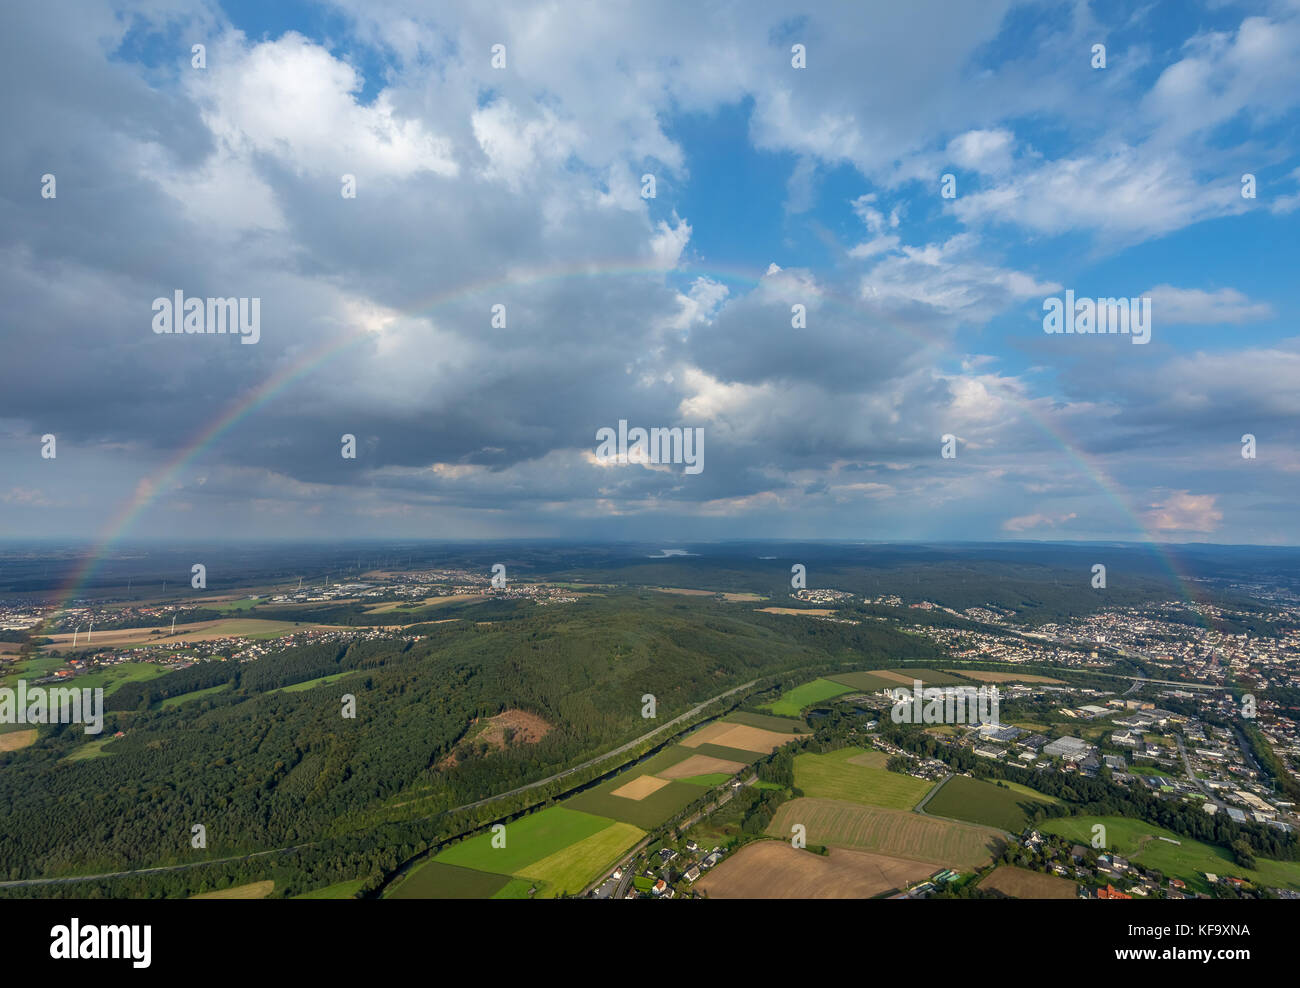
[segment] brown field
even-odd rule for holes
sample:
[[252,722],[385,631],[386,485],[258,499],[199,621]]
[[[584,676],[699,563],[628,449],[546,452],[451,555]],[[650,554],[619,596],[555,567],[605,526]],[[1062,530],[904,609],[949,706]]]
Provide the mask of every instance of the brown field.
[[1044,676],[1006,672],[949,669],[943,671],[954,675],[958,675],[978,681],[991,682],[1017,682],[1058,684],[1065,681]]
[[876,852],[963,870],[987,863],[1004,845],[1001,832],[993,828],[939,819],[901,810],[888,809],[829,799],[804,797],[782,804],[767,831],[770,836],[788,839],[794,824],[804,824],[809,843]]
[[1076,883],[1064,878],[1002,864],[980,882],[981,889],[992,889],[1010,897],[1026,899],[1076,899]]
[[611,791],[612,795],[639,801],[656,792],[669,784],[667,780],[648,775],[641,775],[620,787]]
[[722,721],[716,721],[681,742],[683,746],[693,748],[706,743],[748,751],[768,753],[794,739],[795,735],[779,733]]
[[916,677],[909,673],[898,672],[889,670],[870,670],[870,674],[885,680],[903,685],[912,686]]
[[714,596],[719,595],[729,602],[753,602],[760,601],[767,598],[757,594],[740,592],[721,592],[704,590],[677,588],[655,588],[660,592],[670,594],[692,596]]
[[806,850],[797,850],[784,840],[756,842],[745,846],[732,857],[724,860],[696,883],[711,898],[870,898],[925,878],[936,870],[933,864],[868,852],[833,849],[825,857]]
[[16,654],[20,652],[22,645],[20,642],[0,642],[0,654]]
[[[151,644],[169,646],[218,638],[247,636],[278,632],[285,635],[306,630],[348,630],[344,627],[311,623],[297,624],[285,621],[232,617],[177,626],[175,635],[168,634],[170,623],[155,627],[124,629],[94,632],[89,643],[84,629],[77,637],[78,646],[142,646]],[[50,635],[53,647],[71,645],[75,633]],[[164,634],[156,635],[151,633],[159,630]]]
[[663,771],[657,773],[659,777],[669,780],[688,778],[716,773],[734,774],[746,766],[742,763],[736,762],[705,755],[693,755]]
[[269,895],[274,889],[274,880],[266,880],[212,892],[197,894],[189,898],[194,899],[262,899]]
[[770,607],[766,608],[758,609],[759,612],[777,614],[794,615],[829,616],[836,613],[836,609],[816,608],[791,608]]
[[16,751],[31,744],[36,740],[38,733],[37,729],[29,729],[0,734],[0,752]]

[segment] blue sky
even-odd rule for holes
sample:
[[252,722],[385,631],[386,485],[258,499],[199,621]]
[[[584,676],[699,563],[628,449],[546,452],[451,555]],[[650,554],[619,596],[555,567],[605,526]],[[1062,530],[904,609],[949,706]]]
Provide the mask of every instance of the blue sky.
[[[1294,544],[1300,342],[1295,327],[1300,205],[1300,6],[1295,1],[1127,4],[1073,2],[879,5],[482,6],[346,0],[336,3],[81,3],[62,17],[8,8],[0,17],[15,54],[0,70],[25,98],[7,106],[0,172],[6,351],[15,382],[0,395],[0,536],[148,537],[462,536],[1133,539]],[[261,298],[260,342],[152,333],[150,303],[179,289],[192,296]],[[1151,341],[1043,333],[1043,302],[1070,289],[1079,297],[1151,298]],[[703,430],[706,467],[598,461],[594,433],[618,423]],[[510,312],[505,331],[488,325],[491,304]],[[342,434],[357,436],[357,458],[339,456]],[[791,305],[807,306],[807,327],[791,327]],[[343,174],[357,177],[357,198],[339,195]],[[1256,435],[1257,457],[1241,457],[1242,434]],[[39,195],[45,173],[57,176],[57,197]],[[806,69],[791,66],[791,45],[805,45]],[[57,436],[57,457],[41,457],[42,436]],[[643,174],[656,176],[656,197],[640,196]],[[1256,198],[1241,197],[1243,174],[1255,175]],[[506,45],[507,66],[492,66],[492,45]]]

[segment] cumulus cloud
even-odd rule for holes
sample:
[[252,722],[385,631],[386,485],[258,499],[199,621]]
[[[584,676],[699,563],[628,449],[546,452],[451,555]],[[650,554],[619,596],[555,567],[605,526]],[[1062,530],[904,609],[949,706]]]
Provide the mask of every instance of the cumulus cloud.
[[272,154],[296,170],[358,173],[368,177],[407,176],[423,170],[450,177],[459,171],[448,139],[429,132],[420,120],[397,114],[391,93],[382,90],[372,104],[364,107],[356,99],[363,83],[356,69],[294,31],[279,38],[245,47],[240,37],[231,34],[220,48],[225,58],[214,58],[210,69],[188,76],[191,93],[205,107],[204,120],[214,136],[233,150]]
[[1159,501],[1152,503],[1144,516],[1147,524],[1153,531],[1161,533],[1192,532],[1210,533],[1216,531],[1223,519],[1223,512],[1216,508],[1217,496],[1212,494],[1195,495],[1185,491],[1171,491]]
[[[0,237],[8,380],[0,399],[8,524],[16,531],[100,527],[133,492],[158,495],[151,522],[174,532],[260,522],[234,505],[264,506],[274,532],[334,532],[359,515],[385,532],[472,533],[584,530],[587,516],[663,519],[713,535],[733,516],[769,532],[843,533],[865,503],[891,533],[1020,532],[1072,522],[1071,530],[1113,533],[1082,505],[1096,487],[1050,436],[1060,436],[1147,491],[1153,469],[1171,492],[1208,489],[1194,445],[1219,426],[1260,431],[1274,450],[1294,436],[1296,343],[1271,337],[1228,352],[1188,352],[1169,339],[1126,358],[1036,350],[1027,370],[1006,326],[1060,287],[1088,236],[1126,246],[1255,207],[1239,197],[1239,163],[1213,144],[1215,127],[1248,124],[1259,160],[1282,161],[1293,146],[1270,130],[1294,101],[1294,21],[1285,10],[1191,38],[1161,65],[1138,43],[1101,76],[1060,60],[1097,28],[1086,10],[1026,28],[1008,3],[830,7],[793,22],[782,3],[564,9],[512,3],[490,16],[471,4],[345,3],[344,38],[243,30],[214,7],[181,4],[140,10],[129,23],[95,2],[68,24],[10,5],[0,16],[13,45],[0,79],[29,95],[0,109],[5,220]],[[150,301],[181,287],[187,294],[261,297],[264,335],[256,348],[150,334]],[[589,459],[595,430],[624,418],[645,426],[705,426],[706,472],[603,469]],[[1276,306],[1192,273],[1151,289],[1158,321],[1235,325],[1269,319]],[[773,187],[738,216],[719,207],[749,166]],[[160,40],[177,31],[209,37],[209,69],[198,73]],[[1204,523],[1215,510],[1167,497],[1153,513]],[[32,461],[32,435],[60,433],[58,465]],[[177,476],[164,467],[221,422],[228,423]],[[964,173],[958,200],[937,199],[937,175],[951,167]],[[714,146],[713,124],[741,112],[736,147]],[[1035,123],[1069,111],[1073,130],[1045,142]],[[59,172],[57,201],[31,194],[43,169]],[[961,457],[945,465],[936,452],[945,432],[962,436]],[[341,432],[359,437],[357,461],[337,456]],[[1033,510],[1041,492],[1068,500],[1057,514]],[[789,44],[808,45],[808,69],[789,67]],[[1070,250],[1039,252],[1039,238],[1061,234]],[[343,173],[357,176],[357,200],[338,195]],[[643,173],[657,175],[658,199],[640,197]],[[489,64],[495,42],[509,47],[507,70]],[[1210,106],[1202,127],[1185,125],[1198,101]],[[504,329],[489,322],[495,304],[509,313]]]

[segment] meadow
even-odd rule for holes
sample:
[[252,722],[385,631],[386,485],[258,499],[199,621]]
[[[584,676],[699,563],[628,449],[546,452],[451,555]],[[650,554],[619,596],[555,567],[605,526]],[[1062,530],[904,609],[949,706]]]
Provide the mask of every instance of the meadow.
[[856,748],[846,748],[825,754],[805,753],[794,758],[794,785],[810,797],[821,797],[895,809],[912,809],[933,786],[930,782],[885,769],[887,758],[883,753]]
[[452,845],[415,869],[388,893],[394,898],[527,898],[531,889],[539,899],[580,893],[589,882],[644,836],[644,831],[634,826],[555,806],[507,824],[505,848],[493,848],[489,832]]
[[890,670],[879,670],[852,672],[828,675],[826,679],[861,691],[874,692],[884,689],[894,690],[900,687],[912,688],[914,680],[920,679],[924,686],[971,685],[969,680],[963,680],[949,674],[932,669],[919,667]]
[[492,898],[514,880],[511,876],[450,865],[437,861],[429,861],[418,867],[392,889],[388,897],[396,899],[481,899]]
[[103,750],[104,746],[115,740],[111,737],[103,737],[88,742],[79,746],[65,756],[63,760],[72,762],[103,757],[112,754]]
[[925,807],[925,813],[994,827],[1015,833],[1022,831],[1031,822],[1024,806],[1031,803],[1056,804],[1060,801],[1018,785],[1014,788],[1002,788],[991,783],[956,775],[947,781]]
[[[1300,890],[1300,862],[1284,862],[1257,858],[1255,869],[1246,869],[1237,864],[1231,852],[1227,849],[1193,840],[1147,822],[1119,817],[1083,816],[1050,820],[1039,827],[1043,832],[1064,836],[1088,846],[1092,838],[1092,826],[1099,824],[1106,826],[1106,847],[1135,863],[1184,880],[1193,891],[1208,892],[1211,885],[1204,879],[1204,872],[1240,878],[1274,887],[1285,887]],[[1178,845],[1157,839],[1162,836],[1179,841]]]
[[171,697],[166,697],[157,703],[158,709],[169,709],[191,701],[196,700],[228,690],[232,684],[226,682],[215,686],[197,690]]
[[606,867],[612,867],[620,855],[632,847],[645,835],[644,831],[632,825],[617,822],[587,838],[520,869],[518,873],[520,877],[539,880],[546,884],[539,897],[547,898],[565,894],[576,895]]
[[595,834],[611,825],[613,820],[563,806],[553,806],[510,822],[505,826],[506,847],[492,847],[493,834],[489,831],[472,836],[448,847],[434,857],[435,862],[505,875],[514,874],[526,866]]
[[354,674],[356,669],[344,672],[332,674],[308,680],[272,690],[266,692],[269,694],[278,692],[291,693],[306,691],[320,685],[326,685],[340,680]]
[[799,717],[804,710],[813,705],[851,691],[849,686],[820,678],[786,691],[778,699],[767,704],[760,705],[760,709],[765,709],[778,716]]
[[612,790],[627,784],[635,776],[630,773],[621,773],[613,779],[565,800],[563,805],[571,809],[627,823],[645,830],[653,829],[675,815],[704,794],[699,786],[678,780],[672,781],[656,791],[638,800],[613,795]]
[[788,717],[763,714],[747,711],[735,711],[727,715],[726,720],[735,723],[775,732],[796,734],[809,732],[809,728],[802,718],[796,715]]
[[689,777],[681,779],[680,781],[697,786],[711,787],[723,784],[731,777],[723,773],[711,773],[703,775]]
[[295,899],[353,899],[364,883],[361,879],[357,879],[334,884],[321,888],[313,890],[291,897]]

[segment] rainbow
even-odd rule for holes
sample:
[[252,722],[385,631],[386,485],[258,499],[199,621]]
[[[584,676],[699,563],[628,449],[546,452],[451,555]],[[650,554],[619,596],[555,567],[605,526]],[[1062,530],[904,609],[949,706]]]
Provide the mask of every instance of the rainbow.
[[[121,506],[57,595],[59,608],[84,594],[113,547],[121,542],[145,510],[230,429],[288,389],[333,360],[377,335],[373,330],[363,329],[332,339],[302,355],[235,400],[217,419],[200,430],[157,470],[138,484],[134,494]],[[449,304],[492,292],[498,294],[512,286],[544,284],[597,277],[670,276],[692,281],[702,276],[726,284],[740,284],[753,289],[764,276],[751,269],[712,265],[708,269],[686,266],[670,270],[638,260],[522,270],[504,278],[485,279],[428,297],[401,310],[398,317],[422,315]],[[1070,457],[1079,468],[1132,523],[1136,533],[1158,553],[1185,599],[1190,599],[1171,555],[1148,534],[1111,479],[1084,456],[1070,438],[1036,413],[1023,399],[1009,392],[1004,396],[1019,406],[1027,418]],[[859,300],[823,291],[821,301],[832,309],[861,315],[862,308]],[[925,349],[943,349],[941,342],[896,324],[887,328],[920,344]]]

